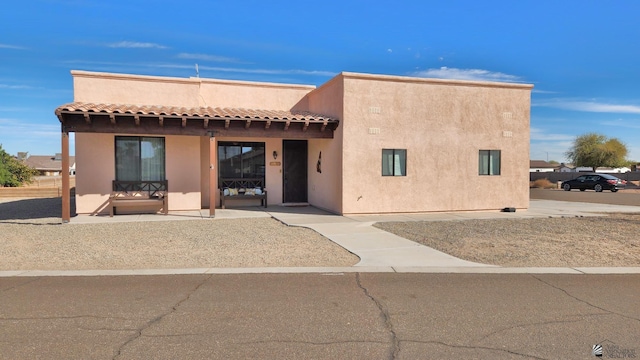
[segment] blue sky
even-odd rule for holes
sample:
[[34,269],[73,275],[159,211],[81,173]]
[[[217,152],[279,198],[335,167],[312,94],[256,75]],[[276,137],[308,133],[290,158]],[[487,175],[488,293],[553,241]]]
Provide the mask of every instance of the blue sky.
[[11,155],[23,150],[36,155],[60,153],[60,126],[53,109],[73,99],[70,69],[179,77],[195,76],[196,62],[201,77],[320,85],[341,71],[411,76],[534,83],[531,113],[531,159],[565,161],[564,154],[576,136],[589,132],[597,132],[620,139],[628,146],[630,159],[640,161],[640,29],[638,1],[527,1],[392,1],[326,0],[322,2],[275,1],[61,0],[6,1],[0,14],[0,143]]

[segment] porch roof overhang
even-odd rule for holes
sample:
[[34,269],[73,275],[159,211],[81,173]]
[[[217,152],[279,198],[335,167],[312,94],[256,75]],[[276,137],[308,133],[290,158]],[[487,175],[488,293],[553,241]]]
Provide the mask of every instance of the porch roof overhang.
[[339,119],[305,111],[261,110],[240,108],[198,107],[190,108],[184,107],[135,105],[121,104],[104,104],[73,102],[58,107],[54,112],[61,123],[63,132],[116,133],[162,135],[178,135],[236,137],[276,137],[297,139],[322,138],[333,138],[333,133],[339,124]]

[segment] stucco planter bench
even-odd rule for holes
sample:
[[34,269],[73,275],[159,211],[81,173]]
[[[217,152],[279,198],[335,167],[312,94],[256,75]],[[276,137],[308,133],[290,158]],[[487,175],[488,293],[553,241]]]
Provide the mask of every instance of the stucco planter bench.
[[113,217],[116,208],[126,207],[139,208],[144,208],[155,207],[162,210],[163,214],[168,214],[168,184],[167,180],[159,181],[120,181],[114,180],[112,186],[112,192],[109,198],[109,205],[110,217]]
[[220,190],[221,208],[226,209],[225,200],[260,200],[262,206],[267,207],[267,191],[264,187],[264,179],[239,178],[224,178],[220,180]]

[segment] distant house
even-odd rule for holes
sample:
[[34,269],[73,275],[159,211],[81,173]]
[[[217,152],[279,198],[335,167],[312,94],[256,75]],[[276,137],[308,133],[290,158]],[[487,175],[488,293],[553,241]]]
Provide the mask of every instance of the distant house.
[[561,163],[558,168],[558,172],[575,172],[576,170],[575,166],[572,165],[574,164],[569,164]]
[[[60,176],[62,173],[62,153],[58,153],[52,156],[50,155],[32,155],[27,157],[23,161],[25,164],[37,170],[40,176]],[[70,165],[68,170],[70,175],[75,175],[76,165],[74,156],[70,156]],[[19,153],[17,158],[24,158],[26,154],[24,153]]]
[[596,169],[596,173],[624,173],[629,172],[632,170],[628,167],[611,168],[609,167],[600,167]]
[[[582,167],[574,166],[573,164],[569,164],[561,163],[558,169],[559,172],[593,172],[593,169],[590,167]],[[598,173],[624,173],[629,172],[632,170],[628,167],[613,168],[607,167],[598,167],[595,172]]]
[[542,160],[530,160],[530,172],[552,172],[556,171],[557,165],[551,164],[546,161]]

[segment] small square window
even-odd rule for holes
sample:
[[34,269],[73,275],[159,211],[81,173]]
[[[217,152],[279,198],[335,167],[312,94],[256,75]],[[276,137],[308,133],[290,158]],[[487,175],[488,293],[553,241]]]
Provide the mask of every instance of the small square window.
[[500,175],[501,151],[499,150],[479,150],[479,175]]
[[406,176],[406,149],[382,149],[382,176]]

